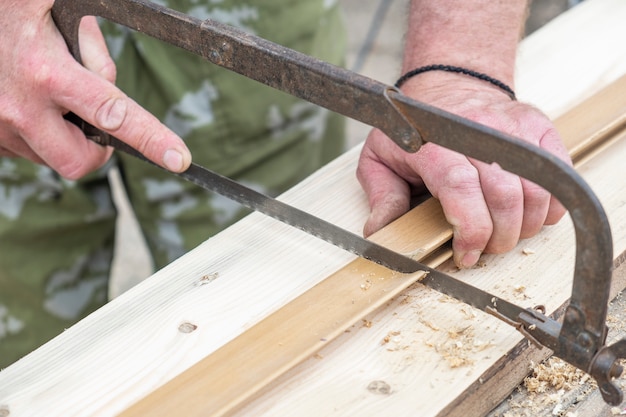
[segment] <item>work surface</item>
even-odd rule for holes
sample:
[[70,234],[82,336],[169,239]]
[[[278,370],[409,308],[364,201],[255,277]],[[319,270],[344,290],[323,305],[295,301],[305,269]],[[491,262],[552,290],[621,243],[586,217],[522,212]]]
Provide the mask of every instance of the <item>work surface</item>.
[[[158,388],[225,345],[350,263],[353,256],[255,213],[147,279],[21,361],[0,372],[0,411],[13,416],[42,415],[113,415],[121,413]],[[453,401],[480,382],[486,371],[521,342],[521,336],[508,326],[416,284],[367,316],[360,317],[335,340],[318,337],[323,349],[272,382],[234,411],[242,415],[439,415],[447,411],[465,412],[455,407]],[[525,41],[519,55],[518,97],[534,103],[556,118],[626,73],[626,52],[621,44],[626,37],[626,3],[620,0],[588,0]],[[483,267],[456,274],[478,286],[498,288],[516,302],[544,304],[550,309],[558,308],[567,297],[573,269],[573,237],[567,220],[523,243],[509,255],[484,257]],[[284,195],[281,199],[359,234],[367,212],[367,203],[354,176],[358,149],[352,150]],[[618,182],[626,176],[622,153],[626,145],[621,143],[605,154],[601,164],[616,167],[609,177],[590,161],[582,172],[606,206],[614,231],[616,248],[626,248],[621,194]],[[358,290],[368,294],[368,277],[364,277]],[[467,356],[448,354],[465,345]],[[214,387],[208,386],[197,395],[199,401]],[[164,397],[155,399],[165,405],[173,400]],[[277,339],[274,348],[279,355],[282,341]],[[450,362],[456,358],[466,359],[465,363]],[[233,361],[233,375],[240,363]],[[307,322],[296,324],[306,330]]]

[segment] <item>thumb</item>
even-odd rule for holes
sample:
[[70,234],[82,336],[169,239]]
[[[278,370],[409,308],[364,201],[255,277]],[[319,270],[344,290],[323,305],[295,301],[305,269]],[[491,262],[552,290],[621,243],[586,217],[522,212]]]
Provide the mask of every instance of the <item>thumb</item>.
[[365,237],[369,236],[399,217],[408,211],[410,207],[410,189],[407,183],[384,164],[374,159],[370,159],[363,153],[359,162],[359,167],[357,171],[357,177],[368,198],[370,209],[370,214],[364,226],[363,233]]
[[75,62],[66,65],[66,71],[60,74],[56,84],[58,88],[54,95],[59,106],[73,112],[87,122],[102,130],[115,136],[138,151],[151,161],[173,172],[182,172],[191,164],[191,154],[183,141],[172,131],[161,123],[158,119],[127,96],[113,84],[81,66]]

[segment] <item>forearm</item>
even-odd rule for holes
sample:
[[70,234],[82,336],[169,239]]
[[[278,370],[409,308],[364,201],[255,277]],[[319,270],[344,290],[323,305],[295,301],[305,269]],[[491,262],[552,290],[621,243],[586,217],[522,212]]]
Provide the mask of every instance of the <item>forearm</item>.
[[509,85],[513,86],[514,68],[517,45],[522,33],[527,13],[528,4],[527,0],[412,0],[404,54],[403,73],[420,66],[439,64],[459,66],[487,74]]

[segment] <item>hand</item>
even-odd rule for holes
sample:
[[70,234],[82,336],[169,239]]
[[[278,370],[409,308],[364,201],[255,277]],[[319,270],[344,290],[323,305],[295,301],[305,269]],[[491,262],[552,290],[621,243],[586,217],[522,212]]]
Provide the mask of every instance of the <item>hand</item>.
[[[538,233],[542,226],[556,223],[565,213],[563,206],[546,191],[529,181],[502,170],[495,164],[489,165],[433,144],[426,144],[415,154],[405,153],[380,131],[372,130],[361,153],[357,174],[369,200],[371,214],[364,227],[364,235],[369,235],[409,210],[411,195],[428,191],[440,201],[446,218],[453,228],[453,247],[455,264],[465,269],[477,263],[481,253],[501,253],[512,249],[520,239],[528,238]],[[402,91],[411,97],[515,136],[546,149],[566,161],[571,161],[558,133],[548,118],[535,108],[511,99],[501,91],[479,80],[467,79],[463,75],[435,72],[422,74],[406,83]]]
[[103,165],[110,156],[112,151],[87,140],[80,130],[61,116],[70,110],[86,121],[126,142],[156,163],[178,172],[187,168],[191,160],[191,155],[182,140],[114,86],[115,66],[107,51],[102,35],[94,18],[83,18],[80,29],[80,46],[85,67],[77,63],[70,54],[61,35],[56,28],[50,14],[53,0],[31,0],[27,1],[4,1],[0,22],[3,32],[0,43],[0,156],[21,157],[49,166],[68,179],[76,179]]

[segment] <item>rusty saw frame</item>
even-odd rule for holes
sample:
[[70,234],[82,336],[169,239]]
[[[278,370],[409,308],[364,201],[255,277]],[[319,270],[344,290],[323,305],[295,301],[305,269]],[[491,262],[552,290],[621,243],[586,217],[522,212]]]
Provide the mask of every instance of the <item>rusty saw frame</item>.
[[[574,225],[576,240],[576,260],[571,299],[565,311],[562,324],[549,317],[540,309],[522,308],[332,225],[269,197],[262,195],[195,164],[181,176],[202,186],[331,242],[361,256],[402,272],[428,271],[429,275],[423,283],[496,316],[514,326],[532,341],[553,350],[555,355],[588,373],[596,379],[605,401],[613,405],[621,403],[624,394],[612,381],[623,372],[618,360],[626,357],[626,338],[610,346],[605,345],[608,330],[606,321],[613,264],[612,237],[606,214],[592,190],[573,168],[542,149],[505,134],[411,99],[392,87],[279,45],[213,20],[200,20],[145,0],[55,0],[52,15],[73,56],[81,62],[77,30],[83,16],[97,16],[148,35],[196,54],[215,64],[272,87],[380,129],[405,151],[416,152],[425,141],[437,144],[487,163],[497,163],[504,169],[534,182],[549,191],[568,209]],[[71,119],[82,128],[87,138],[142,158],[141,154],[117,139],[71,115]]]

